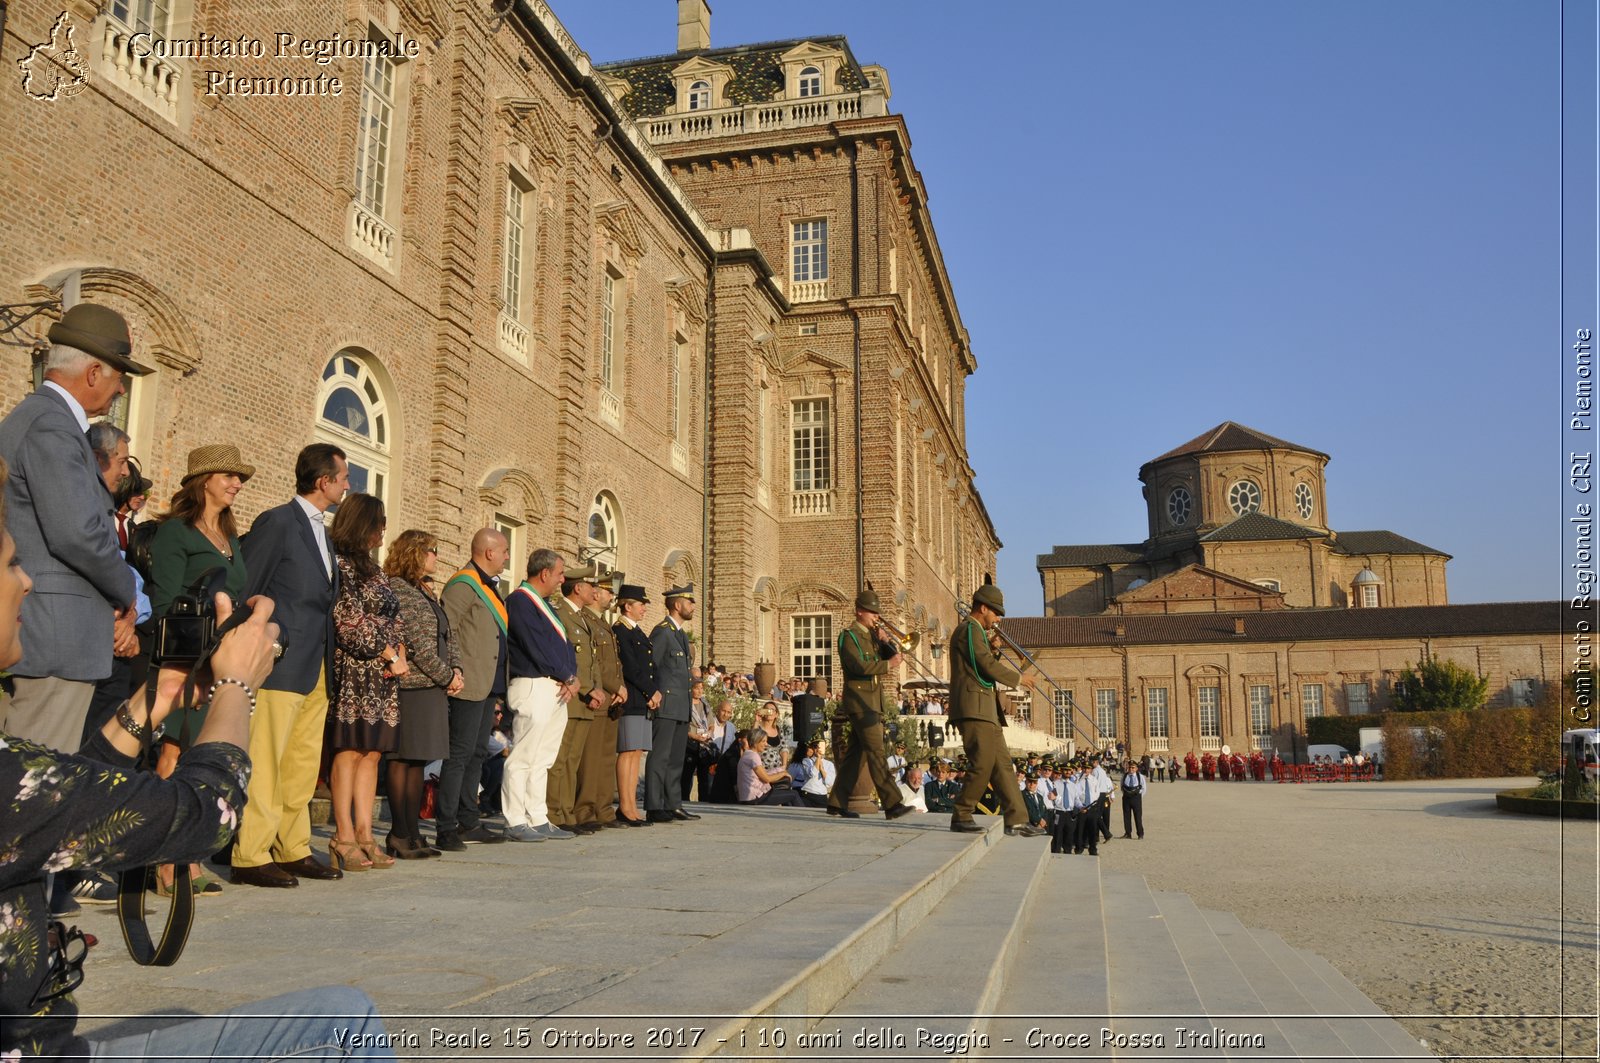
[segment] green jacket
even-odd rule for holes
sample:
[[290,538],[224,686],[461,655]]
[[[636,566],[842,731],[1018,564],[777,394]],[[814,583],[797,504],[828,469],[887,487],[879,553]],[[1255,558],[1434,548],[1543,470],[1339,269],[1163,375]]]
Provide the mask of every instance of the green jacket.
[[955,629],[949,643],[951,666],[949,720],[953,725],[968,721],[985,721],[1000,725],[999,686],[1016,687],[1020,685],[1020,674],[997,658],[990,648],[985,631],[977,621],[969,617]]
[[867,715],[881,715],[883,711],[882,679],[889,671],[888,661],[877,654],[878,644],[874,633],[857,621],[841,632],[838,642],[838,649],[844,681],[841,711],[848,718],[855,719]]

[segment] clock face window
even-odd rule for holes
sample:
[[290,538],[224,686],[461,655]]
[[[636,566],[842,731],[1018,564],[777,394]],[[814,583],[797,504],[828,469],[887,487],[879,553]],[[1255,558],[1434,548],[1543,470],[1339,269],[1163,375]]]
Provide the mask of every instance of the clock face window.
[[1312,490],[1308,484],[1301,483],[1296,486],[1294,495],[1296,510],[1302,519],[1310,519],[1313,513],[1313,499]]
[[1261,492],[1259,487],[1253,480],[1245,479],[1236,482],[1229,488],[1228,499],[1232,512],[1238,516],[1258,511],[1261,503]]
[[1167,502],[1167,511],[1171,523],[1176,526],[1182,526],[1186,524],[1192,511],[1192,498],[1189,492],[1185,487],[1180,486],[1173,489],[1169,494]]

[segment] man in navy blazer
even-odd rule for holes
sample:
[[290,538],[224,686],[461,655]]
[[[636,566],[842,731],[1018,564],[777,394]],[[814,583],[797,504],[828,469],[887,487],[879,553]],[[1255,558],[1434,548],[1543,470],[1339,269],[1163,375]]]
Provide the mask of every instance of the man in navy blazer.
[[52,346],[45,365],[43,386],[22,400],[0,423],[0,453],[11,470],[4,489],[18,561],[33,579],[33,592],[23,600],[24,657],[10,670],[15,679],[15,696],[0,700],[0,730],[67,753],[77,751],[96,682],[111,675],[114,642],[137,643],[132,606],[135,596],[133,575],[121,556],[112,514],[114,506],[86,436],[90,418],[105,414],[125,388],[124,377],[151,371],[133,360],[127,324],[115,311],[93,304],[77,304],[48,330]]
[[241,541],[248,576],[245,598],[263,594],[275,601],[274,621],[280,625],[285,650],[260,691],[250,730],[250,753],[253,769],[232,861],[234,883],[267,887],[296,887],[299,878],[338,879],[343,874],[312,857],[309,804],[315,789],[329,700],[328,680],[334,643],[332,608],[337,591],[337,571],[324,522],[327,510],[342,500],[350,485],[345,453],[333,445],[320,443],[304,447],[296,460],[296,498],[261,514]]

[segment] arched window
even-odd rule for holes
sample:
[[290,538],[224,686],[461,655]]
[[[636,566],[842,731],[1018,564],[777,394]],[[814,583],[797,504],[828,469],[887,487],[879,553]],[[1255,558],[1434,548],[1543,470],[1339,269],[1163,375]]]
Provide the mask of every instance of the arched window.
[[798,91],[801,98],[813,97],[822,95],[822,73],[816,66],[807,66],[802,69],[798,76]]
[[711,105],[711,86],[706,80],[696,80],[689,86],[688,95],[688,109],[692,111],[710,109]]
[[367,358],[353,351],[343,351],[332,359],[324,369],[317,400],[317,417],[314,434],[318,441],[332,443],[345,451],[349,466],[351,490],[372,494],[386,502],[392,449],[388,405],[384,390]]
[[621,511],[616,499],[606,490],[596,495],[587,520],[584,556],[590,558],[611,569],[620,568]]

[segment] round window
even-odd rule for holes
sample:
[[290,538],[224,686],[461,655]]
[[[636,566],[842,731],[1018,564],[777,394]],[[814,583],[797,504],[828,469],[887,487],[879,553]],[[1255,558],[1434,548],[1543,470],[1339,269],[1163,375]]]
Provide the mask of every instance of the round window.
[[1167,510],[1170,521],[1175,526],[1182,526],[1186,524],[1192,510],[1192,498],[1186,487],[1178,486],[1170,491],[1167,501]]
[[1244,479],[1233,484],[1228,491],[1228,500],[1232,512],[1238,515],[1242,515],[1259,511],[1261,499],[1260,487],[1252,480]]

